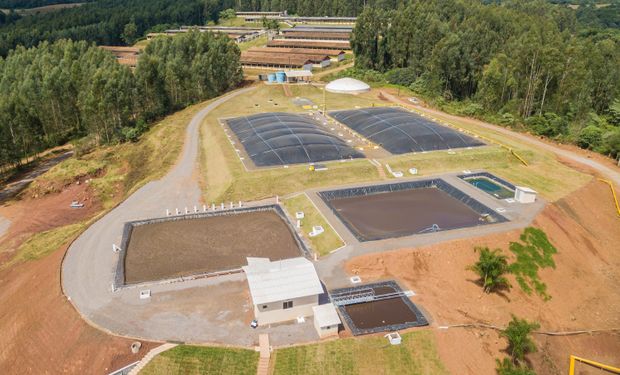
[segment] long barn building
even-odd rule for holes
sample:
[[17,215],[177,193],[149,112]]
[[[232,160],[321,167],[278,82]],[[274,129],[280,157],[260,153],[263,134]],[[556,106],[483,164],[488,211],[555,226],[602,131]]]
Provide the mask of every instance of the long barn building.
[[333,40],[348,41],[350,38],[350,33],[346,32],[334,32],[312,31],[292,31],[281,34],[281,37],[285,39],[292,39],[315,40]]
[[312,40],[282,39],[276,39],[268,42],[266,47],[291,48],[304,48],[319,49],[342,50],[351,50],[349,41],[316,41]]
[[269,69],[300,69],[311,70],[314,68],[323,68],[330,65],[331,60],[329,56],[325,55],[294,54],[274,53],[248,52],[243,52],[240,59],[242,66],[247,67]]
[[273,54],[290,54],[313,55],[322,55],[329,56],[332,61],[336,62],[344,60],[346,54],[344,50],[328,49],[320,49],[298,48],[288,48],[266,47],[253,47],[248,50],[248,52],[258,53]]

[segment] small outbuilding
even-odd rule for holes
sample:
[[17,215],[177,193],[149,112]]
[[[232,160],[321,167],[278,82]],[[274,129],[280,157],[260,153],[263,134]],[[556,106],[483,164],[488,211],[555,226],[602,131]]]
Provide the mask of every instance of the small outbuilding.
[[336,309],[332,303],[320,305],[313,307],[314,317],[314,326],[317,332],[321,338],[336,335],[338,334],[338,330],[341,323],[341,321]]
[[289,83],[299,83],[303,82],[307,83],[311,81],[313,74],[311,71],[307,70],[288,70],[290,71],[285,71],[284,73],[286,77],[286,81]]
[[335,80],[326,85],[326,90],[333,93],[356,94],[362,93],[370,91],[370,86],[367,84],[359,80],[347,77]]
[[533,203],[536,201],[537,193],[536,191],[530,188],[526,187],[516,186],[515,189],[515,194],[514,198],[517,202],[522,203]]
[[323,289],[313,264],[305,258],[299,257],[271,262],[268,258],[247,258],[248,262],[247,266],[242,267],[246,275],[254,308],[255,317],[259,325],[264,325],[294,320],[300,317],[313,316],[313,307],[318,305],[319,295],[323,293]]

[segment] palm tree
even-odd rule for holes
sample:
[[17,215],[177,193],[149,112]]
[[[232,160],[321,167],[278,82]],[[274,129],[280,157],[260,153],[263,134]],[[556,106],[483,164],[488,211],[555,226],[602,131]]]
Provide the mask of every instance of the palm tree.
[[482,281],[484,292],[489,293],[499,288],[510,287],[510,284],[504,275],[509,273],[508,262],[507,257],[501,253],[501,249],[497,249],[491,250],[487,247],[478,247],[473,251],[479,251],[480,255],[479,260],[474,264],[468,267],[466,269],[476,272]]

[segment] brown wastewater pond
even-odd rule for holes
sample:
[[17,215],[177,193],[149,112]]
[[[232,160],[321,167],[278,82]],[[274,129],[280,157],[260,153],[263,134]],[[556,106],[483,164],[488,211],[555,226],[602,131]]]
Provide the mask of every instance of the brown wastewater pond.
[[403,236],[431,231],[434,225],[437,229],[444,230],[475,226],[483,222],[481,215],[467,205],[437,187],[426,187],[413,189],[333,199],[329,203],[336,212],[348,225],[357,237],[364,241],[378,239]]
[[293,230],[287,222],[273,210],[263,210],[225,215],[183,219],[174,219],[134,226],[131,232],[124,261],[124,282],[130,284],[241,268],[247,263],[247,257],[262,257],[277,260],[301,256],[302,252],[294,236]]
[[332,298],[343,298],[363,295],[372,289],[375,299],[363,302],[339,305],[342,316],[354,335],[364,334],[403,329],[411,327],[428,325],[425,317],[414,303],[406,296],[402,292],[399,286],[393,280],[379,283],[345,289],[340,289],[333,292]]

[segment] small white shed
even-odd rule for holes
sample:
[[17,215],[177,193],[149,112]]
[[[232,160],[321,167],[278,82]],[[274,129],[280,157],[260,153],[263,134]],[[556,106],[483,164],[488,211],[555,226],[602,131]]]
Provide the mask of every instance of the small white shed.
[[522,203],[532,203],[536,202],[537,192],[530,188],[526,187],[516,186],[515,189],[515,194],[514,198],[517,202]]
[[321,338],[336,335],[338,334],[338,328],[341,322],[335,307],[331,302],[327,304],[319,305],[313,307],[314,317],[314,326],[317,332]]
[[313,306],[318,305],[318,296],[323,293],[323,289],[313,264],[308,260],[301,257],[276,261],[271,261],[266,258],[247,258],[248,262],[247,266],[242,267],[246,275],[254,308],[254,312],[259,325],[263,325],[294,320],[299,317],[307,317],[313,315]]

